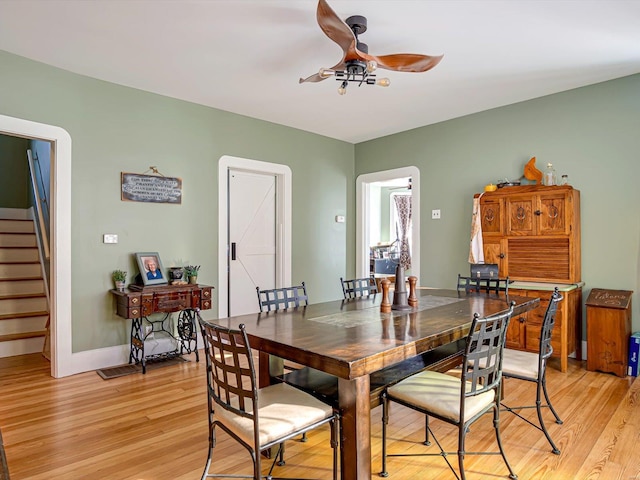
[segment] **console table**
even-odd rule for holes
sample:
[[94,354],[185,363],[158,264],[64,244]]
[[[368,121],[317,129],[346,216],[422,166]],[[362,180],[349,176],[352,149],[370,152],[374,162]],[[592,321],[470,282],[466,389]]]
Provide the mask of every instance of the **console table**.
[[[196,309],[203,310],[212,309],[212,287],[206,285],[188,284],[179,285],[143,286],[131,285],[123,291],[114,289],[110,290],[116,301],[116,312],[119,317],[133,320],[131,326],[129,363],[142,364],[142,373],[146,373],[146,361],[161,360],[175,357],[183,354],[196,353],[196,361],[200,361],[197,346],[197,321],[195,313]],[[150,355],[145,355],[145,340],[152,334],[174,340],[176,347],[171,351]],[[179,312],[178,316],[177,331],[178,337],[165,328],[165,323],[171,313]],[[149,316],[156,313],[164,314],[163,318],[156,320],[150,319]],[[149,326],[149,330],[142,329],[145,325]]]

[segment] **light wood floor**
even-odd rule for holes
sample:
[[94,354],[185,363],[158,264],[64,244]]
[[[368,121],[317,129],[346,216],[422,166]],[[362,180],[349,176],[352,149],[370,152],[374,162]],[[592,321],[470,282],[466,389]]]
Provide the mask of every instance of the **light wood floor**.
[[[204,363],[191,362],[106,381],[93,372],[56,380],[49,376],[49,366],[39,354],[0,359],[0,424],[12,480],[68,479],[151,480],[190,480],[200,478],[206,457],[207,433]],[[566,375],[551,367],[548,377],[550,393],[565,425],[550,424],[550,432],[563,453],[554,456],[542,434],[510,414],[502,414],[502,437],[508,457],[520,479],[599,479],[640,480],[640,383],[633,379],[586,371],[583,362],[571,361]],[[289,477],[331,478],[331,451],[328,444],[328,429],[310,433],[308,443],[293,441],[287,444],[287,466],[277,469],[276,473]],[[423,436],[423,418],[416,413],[395,405],[391,412],[389,452],[414,452],[427,448],[419,444]],[[436,457],[389,458],[390,479],[453,479],[442,458]],[[222,432],[213,462],[220,470],[235,473],[251,472],[249,456]],[[507,472],[499,457],[466,457],[468,479],[506,478]],[[468,437],[468,450],[495,448],[490,415],[474,426]],[[380,407],[372,411],[372,464],[376,479],[380,466]],[[511,380],[506,382],[506,398],[515,405],[533,394],[532,385]],[[434,420],[432,424],[454,451],[456,432]]]

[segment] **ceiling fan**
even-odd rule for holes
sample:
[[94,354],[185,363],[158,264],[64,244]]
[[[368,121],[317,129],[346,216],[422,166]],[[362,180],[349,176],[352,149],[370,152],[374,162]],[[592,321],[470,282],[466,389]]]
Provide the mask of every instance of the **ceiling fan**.
[[367,30],[367,19],[363,16],[352,16],[343,21],[332,9],[325,0],[319,0],[317,10],[317,20],[320,27],[326,35],[343,49],[343,57],[337,64],[330,68],[321,68],[319,72],[306,78],[300,78],[299,83],[312,82],[318,82],[333,76],[342,83],[337,91],[343,96],[346,92],[346,88],[350,82],[355,82],[359,86],[363,84],[385,86],[389,86],[390,80],[386,78],[377,79],[373,72],[378,68],[395,71],[406,72],[424,72],[434,67],[439,63],[443,56],[432,56],[417,54],[395,54],[379,56],[369,55],[367,44],[360,42],[358,36]]

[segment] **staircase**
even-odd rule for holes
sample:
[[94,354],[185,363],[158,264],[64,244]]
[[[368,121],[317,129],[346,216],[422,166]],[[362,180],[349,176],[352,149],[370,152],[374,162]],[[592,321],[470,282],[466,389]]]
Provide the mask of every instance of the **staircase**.
[[30,353],[43,352],[46,348],[45,341],[48,337],[49,310],[38,246],[33,221],[29,220],[0,218],[0,358]]

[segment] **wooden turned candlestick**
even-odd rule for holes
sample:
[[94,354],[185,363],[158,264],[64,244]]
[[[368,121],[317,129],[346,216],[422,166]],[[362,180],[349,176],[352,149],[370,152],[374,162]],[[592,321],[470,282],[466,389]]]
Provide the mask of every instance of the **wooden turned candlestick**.
[[386,313],[391,312],[391,304],[389,301],[389,296],[390,282],[386,277],[381,281],[382,291],[382,301],[380,307],[381,312]]
[[409,276],[408,279],[410,291],[408,302],[409,306],[414,307],[418,306],[418,300],[416,294],[416,289],[417,277],[415,276]]

